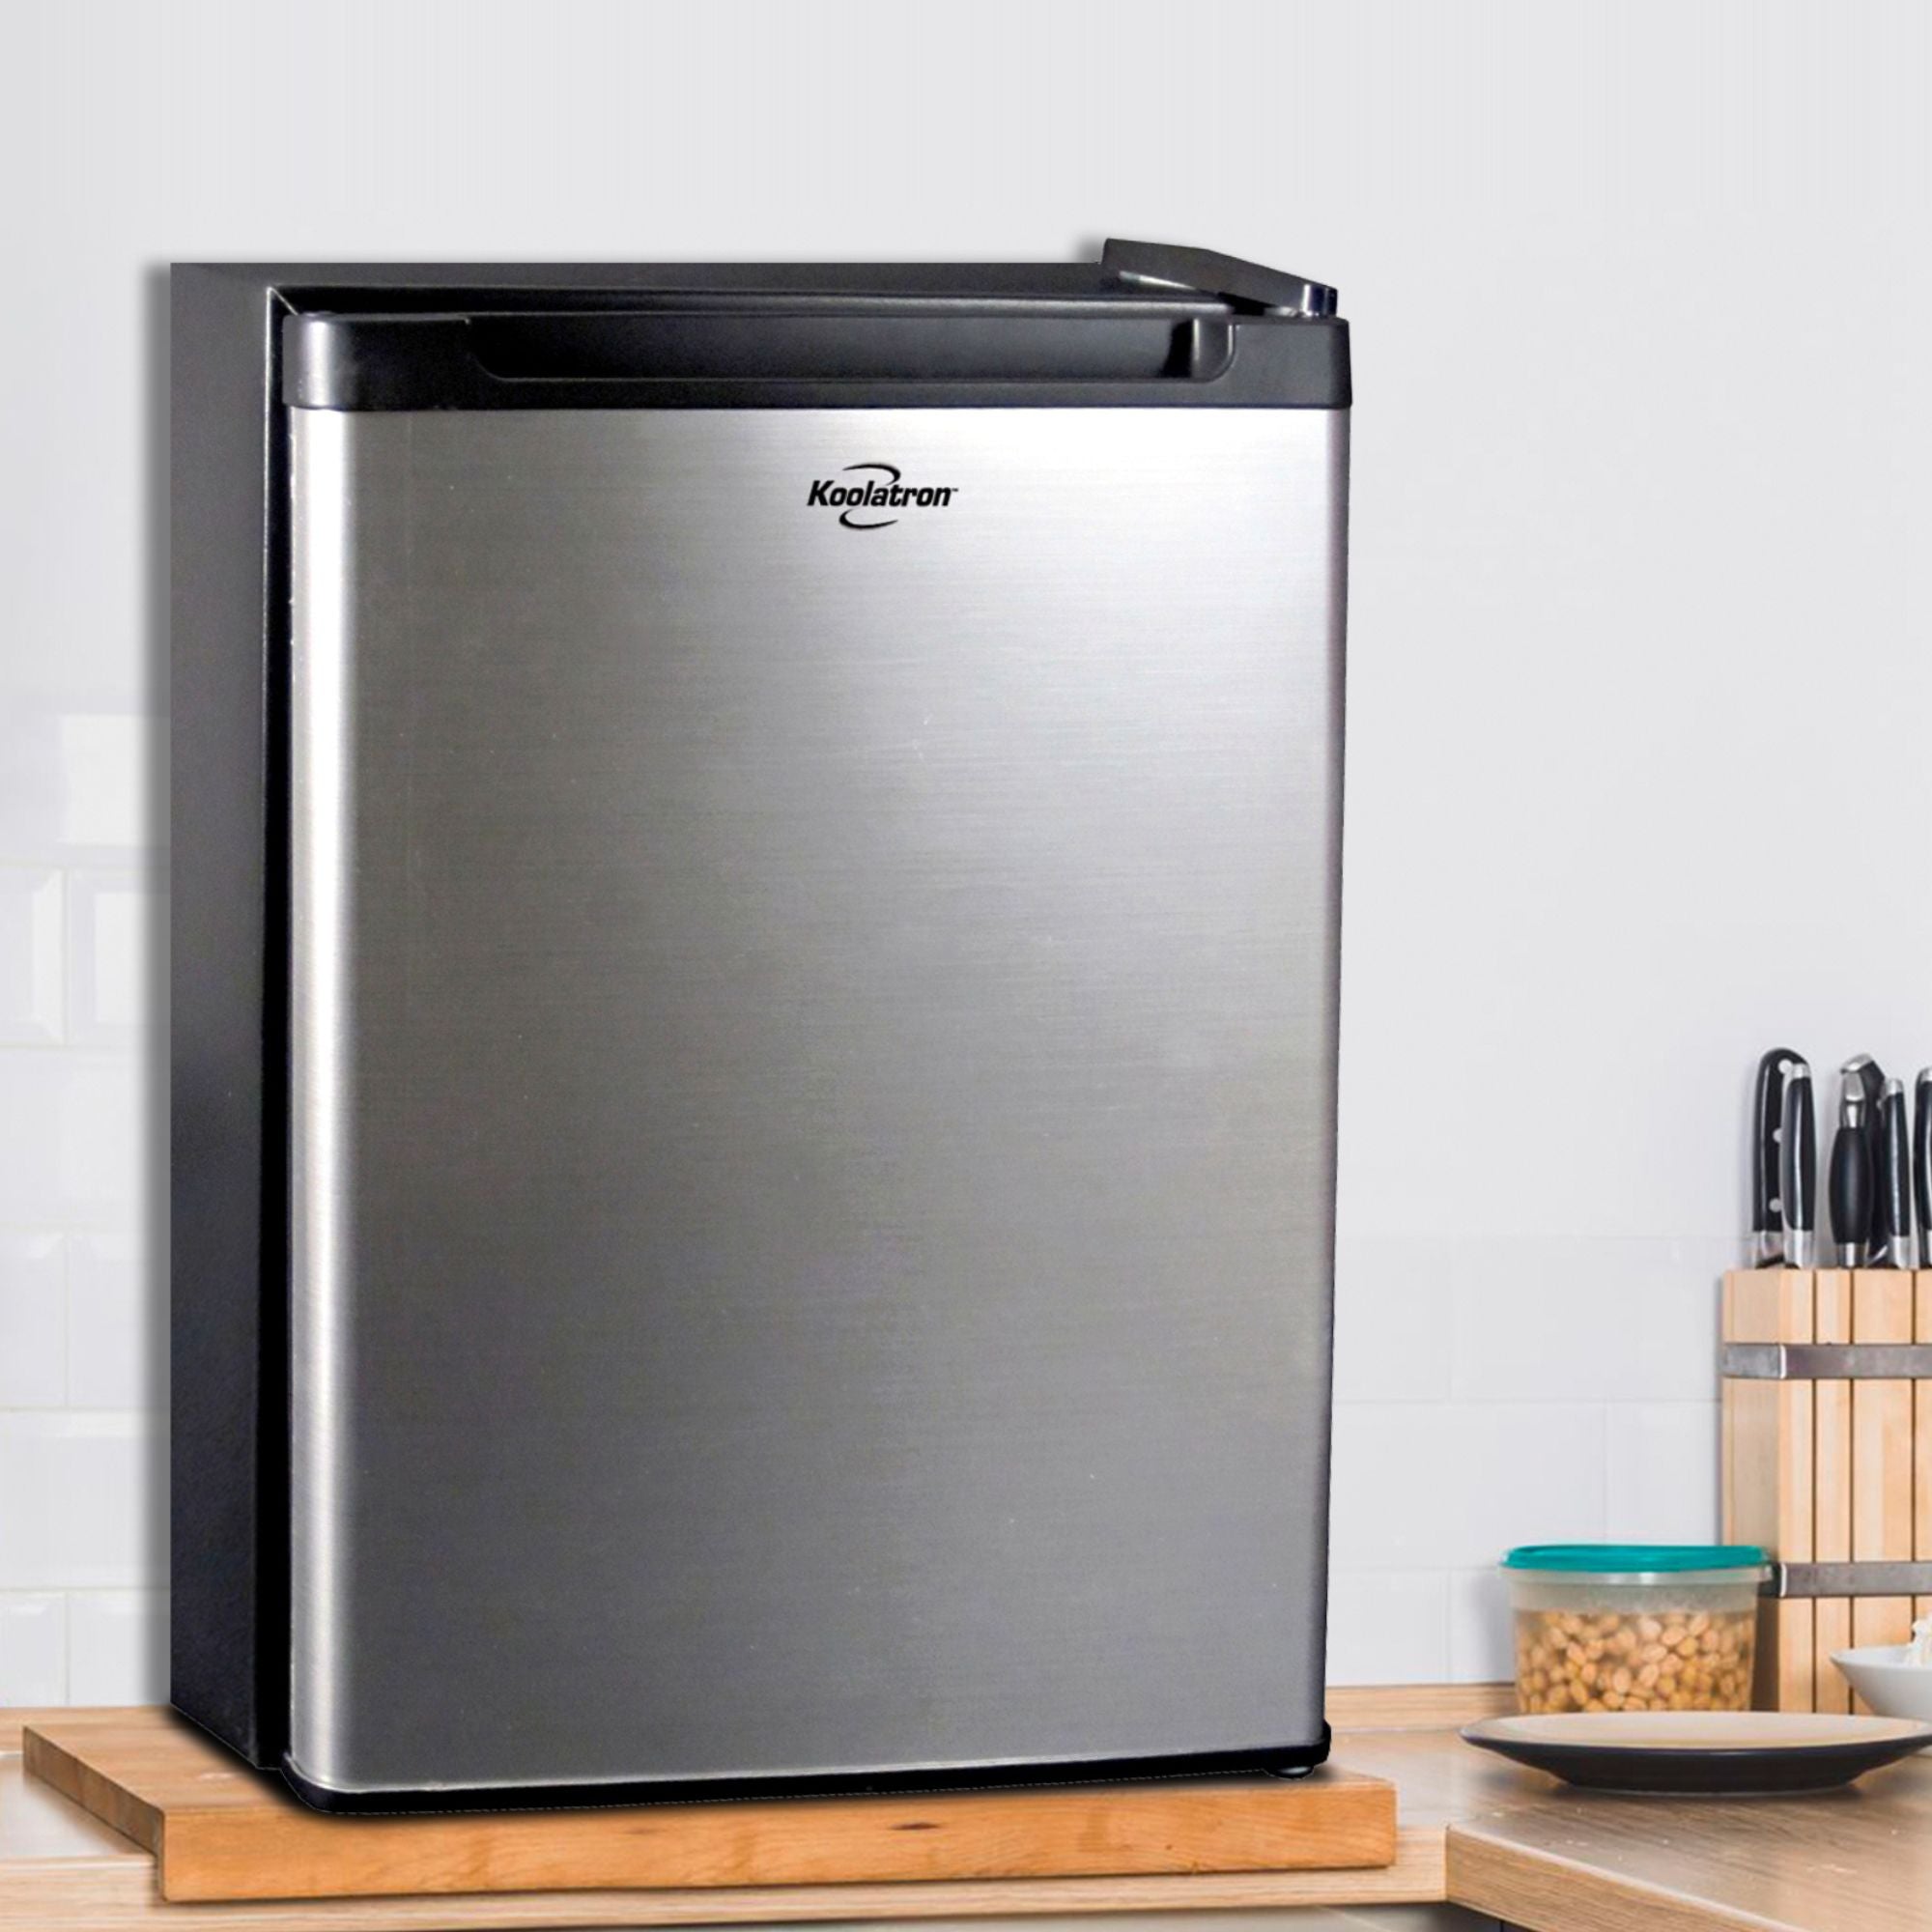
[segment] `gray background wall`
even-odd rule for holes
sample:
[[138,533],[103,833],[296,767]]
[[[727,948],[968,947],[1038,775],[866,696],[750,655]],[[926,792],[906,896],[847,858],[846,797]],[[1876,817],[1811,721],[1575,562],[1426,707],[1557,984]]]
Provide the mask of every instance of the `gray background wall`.
[[159,1044],[166,1021],[156,938],[165,915],[163,353],[155,267],[172,257],[1065,258],[1112,232],[1210,243],[1337,282],[1356,331],[1355,434],[1333,1665],[1343,1680],[1487,1676],[1504,1666],[1489,1562],[1509,1542],[1552,1536],[1704,1536],[1714,1528],[1713,1278],[1736,1246],[1747,1065],[1774,1039],[1830,1065],[1862,1047],[1905,1071],[1932,1058],[1926,738],[1932,696],[1924,532],[1932,506],[1927,13],[1914,6],[1439,4],[617,5],[592,0],[178,5],[35,9],[13,25],[8,298],[0,306],[0,1702],[151,1695],[162,1621]]

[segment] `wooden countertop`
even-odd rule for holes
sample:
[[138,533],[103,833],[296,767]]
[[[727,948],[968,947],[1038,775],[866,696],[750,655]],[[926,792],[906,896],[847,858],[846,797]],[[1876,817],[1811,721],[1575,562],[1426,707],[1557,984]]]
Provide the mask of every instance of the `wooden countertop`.
[[875,1918],[960,1918],[1004,1915],[1395,1904],[1446,1899],[1537,1932],[1675,1932],[1717,1927],[1757,1932],[1921,1932],[1932,1920],[1932,1753],[1870,1775],[1852,1790],[1821,1798],[1749,1801],[1641,1800],[1580,1794],[1463,1745],[1453,1726],[1501,1706],[1498,1693],[1482,1686],[1331,1694],[1337,1761],[1396,1781],[1402,1827],[1397,1863],[1380,1870],[706,1890],[591,1892],[350,1900],[321,1904],[164,1904],[148,1854],[21,1772],[18,1724],[32,1714],[0,1714],[0,1932],[98,1932],[163,1924],[193,1932],[438,1932],[438,1928],[648,1925]]

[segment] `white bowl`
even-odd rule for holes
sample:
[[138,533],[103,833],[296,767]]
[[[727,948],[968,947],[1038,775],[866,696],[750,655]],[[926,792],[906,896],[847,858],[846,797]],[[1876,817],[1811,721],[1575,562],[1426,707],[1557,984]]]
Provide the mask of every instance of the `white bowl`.
[[1873,1712],[1883,1716],[1932,1721],[1932,1666],[1911,1664],[1905,1661],[1909,1645],[1861,1647],[1833,1653],[1831,1660]]

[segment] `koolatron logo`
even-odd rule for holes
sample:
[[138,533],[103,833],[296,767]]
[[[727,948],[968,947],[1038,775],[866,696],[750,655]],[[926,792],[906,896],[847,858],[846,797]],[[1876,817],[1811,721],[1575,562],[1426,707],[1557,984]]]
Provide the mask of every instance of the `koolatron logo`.
[[858,478],[848,483],[826,477],[810,483],[807,500],[810,507],[839,509],[838,523],[848,529],[873,529],[887,527],[900,520],[897,516],[875,516],[881,510],[948,508],[958,491],[954,486],[905,485],[900,469],[887,463],[863,463],[847,466],[842,474]]

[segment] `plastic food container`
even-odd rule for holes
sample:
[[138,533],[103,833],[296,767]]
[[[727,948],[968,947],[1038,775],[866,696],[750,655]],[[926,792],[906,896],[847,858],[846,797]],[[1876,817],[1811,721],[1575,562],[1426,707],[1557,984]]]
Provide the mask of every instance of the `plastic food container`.
[[1510,1589],[1515,1630],[1516,1681],[1520,1707],[1524,1713],[1747,1709],[1750,1705],[1759,1584],[1771,1574],[1765,1550],[1748,1546],[1544,1545],[1513,1548],[1501,1565]]

